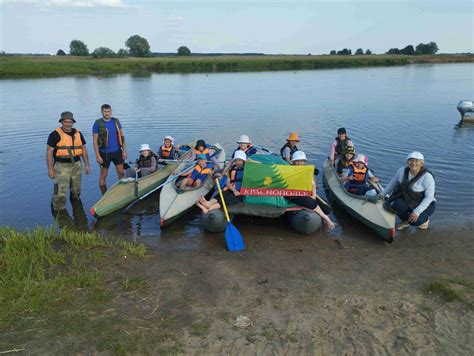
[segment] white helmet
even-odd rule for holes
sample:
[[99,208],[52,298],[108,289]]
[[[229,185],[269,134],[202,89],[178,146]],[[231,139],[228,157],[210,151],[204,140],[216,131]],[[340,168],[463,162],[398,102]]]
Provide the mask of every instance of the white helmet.
[[172,145],[174,144],[175,139],[171,136],[165,136],[163,140],[163,144],[165,140],[170,140]]
[[407,161],[411,159],[424,160],[424,155],[419,152],[415,151],[411,153],[407,156]]
[[241,150],[237,150],[234,154],[234,159],[240,159],[244,161],[246,161],[247,157],[245,152]]
[[238,144],[242,143],[246,143],[251,144],[251,140],[250,140],[249,136],[245,135],[241,135],[238,141],[237,142]]
[[306,154],[302,151],[295,151],[291,159],[292,162],[298,160],[303,160],[307,161],[307,159]]
[[147,150],[150,150],[151,152],[151,149],[149,145],[147,144],[142,144],[140,148],[140,152]]
[[367,159],[366,159],[365,155],[361,154],[357,154],[357,155],[353,160],[352,162],[356,163],[357,162],[361,162],[365,164],[367,163]]

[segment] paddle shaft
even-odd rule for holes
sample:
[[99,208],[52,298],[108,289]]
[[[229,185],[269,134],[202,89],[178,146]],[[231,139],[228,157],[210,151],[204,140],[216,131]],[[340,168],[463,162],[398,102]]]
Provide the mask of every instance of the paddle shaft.
[[176,178],[180,175],[190,170],[195,167],[195,165],[191,165],[193,166],[188,167],[184,170],[175,175],[169,177],[166,182],[165,182],[152,190],[144,195],[133,201],[125,210],[126,211],[127,211],[134,205],[138,202],[142,200],[154,192],[171,182],[175,181]]
[[219,183],[219,179],[217,177],[216,180],[216,184],[218,188],[219,194],[221,198],[222,204],[225,214],[228,223],[230,220],[226,205],[223,195],[222,190]]

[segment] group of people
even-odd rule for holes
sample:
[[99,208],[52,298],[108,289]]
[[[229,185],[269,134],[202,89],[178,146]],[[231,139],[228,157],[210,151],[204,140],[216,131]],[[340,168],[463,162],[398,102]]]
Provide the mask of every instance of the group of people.
[[[356,154],[355,147],[344,128],[338,128],[337,135],[330,146],[329,161],[335,168],[341,182],[350,194],[376,196],[386,200],[386,208],[392,210],[402,219],[396,228],[400,230],[411,225],[423,229],[429,226],[429,218],[435,210],[435,183],[432,173],[424,167],[424,156],[416,151],[407,156],[407,167],[400,168],[385,189],[381,190],[377,187],[378,180],[369,169],[367,156]],[[92,128],[94,153],[100,169],[99,187],[103,195],[107,191],[106,182],[110,164],[114,164],[119,179],[136,174],[143,177],[160,169],[160,163],[179,158],[179,149],[174,146],[174,137],[164,136],[162,145],[154,153],[148,144],[141,144],[140,154],[135,167],[123,170],[127,156],[127,146],[120,121],[112,115],[112,107],[105,103],[101,108],[101,117],[95,121]],[[59,121],[61,125],[50,134],[47,142],[46,159],[49,177],[54,180],[54,190],[51,204],[53,213],[66,209],[67,193],[70,192],[70,200],[79,200],[81,192],[81,179],[83,168],[87,175],[92,171],[84,137],[81,132],[73,127],[76,122],[72,113],[66,110],[61,115]],[[223,196],[227,205],[236,204],[242,200],[240,193],[245,163],[254,154],[259,153],[258,146],[254,146],[248,135],[241,135],[237,142],[238,146],[227,163],[217,161],[215,149],[201,139],[197,141],[190,158],[197,164],[180,179],[179,186],[182,190],[200,187],[208,176],[213,173],[220,179],[224,192]],[[315,211],[321,217],[328,228],[333,229],[335,225],[328,216],[330,209],[317,194],[317,183],[314,179],[312,196],[288,198],[294,203]],[[292,132],[280,150],[281,158],[294,165],[305,165],[308,161],[305,153],[298,148],[299,134]],[[204,213],[222,206],[220,195],[207,201],[202,195],[196,204]]]

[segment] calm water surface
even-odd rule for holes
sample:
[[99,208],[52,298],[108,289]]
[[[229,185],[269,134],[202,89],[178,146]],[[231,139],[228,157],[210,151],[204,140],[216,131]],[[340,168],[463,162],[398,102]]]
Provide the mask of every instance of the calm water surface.
[[[255,143],[278,152],[291,130],[299,132],[301,140],[300,147],[320,169],[338,127],[345,126],[359,153],[369,155],[369,165],[385,184],[405,161],[406,154],[414,150],[421,150],[437,181],[437,210],[433,218],[433,226],[455,220],[453,228],[457,228],[460,220],[474,218],[474,160],[474,125],[457,126],[460,117],[455,107],[459,99],[474,99],[474,64],[440,64],[397,67],[286,72],[197,74],[155,74],[145,77],[125,75],[111,78],[84,77],[8,80],[0,80],[0,214],[1,224],[24,228],[53,224],[49,206],[53,184],[46,174],[45,153],[48,134],[57,127],[59,114],[67,109],[75,114],[76,126],[85,136],[94,170],[90,176],[83,176],[82,200],[89,228],[121,234],[129,234],[152,245],[179,236],[184,245],[205,246],[208,235],[200,228],[198,211],[193,211],[169,228],[159,232],[158,193],[139,204],[128,214],[117,214],[97,223],[87,212],[99,197],[98,180],[99,170],[93,153],[91,127],[100,114],[100,104],[111,103],[114,116],[121,119],[127,140],[129,159],[136,159],[140,143],[148,143],[156,150],[164,135],[172,134],[181,144],[201,137],[210,142],[221,142],[229,154],[240,134],[248,134]],[[286,234],[291,238],[300,238],[280,221],[241,218],[235,223],[248,235]],[[366,229],[335,209],[339,225],[333,236],[365,235]],[[117,177],[111,169],[108,182],[109,187]]]

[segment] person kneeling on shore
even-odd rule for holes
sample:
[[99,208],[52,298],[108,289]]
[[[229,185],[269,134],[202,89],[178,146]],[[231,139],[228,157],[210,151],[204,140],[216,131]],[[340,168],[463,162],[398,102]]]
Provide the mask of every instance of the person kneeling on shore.
[[[312,189],[312,196],[290,197],[286,199],[297,205],[302,206],[315,212],[321,217],[323,221],[327,226],[328,229],[331,230],[335,228],[335,224],[331,221],[328,215],[326,215],[330,213],[330,208],[324,203],[319,204],[318,199],[317,192],[316,183],[313,178]],[[296,166],[301,165],[306,165],[307,161],[306,154],[302,151],[295,151],[291,160],[291,164]]]
[[350,164],[349,168],[343,175],[340,179],[344,184],[345,189],[350,193],[361,196],[366,195],[375,197],[377,193],[374,188],[371,188],[368,184],[368,182],[378,183],[378,178],[374,176],[370,170],[366,165],[366,158],[363,154],[358,154],[353,160]]
[[423,229],[427,229],[429,225],[429,217],[435,212],[435,181],[431,172],[425,168],[424,161],[424,156],[419,152],[412,152],[407,157],[407,166],[399,169],[386,188],[379,194],[383,197],[389,194],[388,203],[391,209],[395,211],[401,220],[395,229],[400,230],[411,225]]
[[[191,173],[191,175],[185,178],[181,181],[179,186],[181,190],[185,190],[188,187],[197,188],[201,187],[202,183],[204,182],[208,175],[212,173],[212,169],[207,166],[207,156],[204,154],[197,154],[196,156],[197,162],[195,167]],[[187,175],[190,173],[185,174],[183,175]]]
[[[233,164],[230,170],[229,170],[226,182],[226,187],[224,188],[223,195],[226,205],[234,205],[242,201],[242,196],[240,195],[240,191],[242,184],[245,162],[247,158],[246,153],[243,151],[239,150],[234,153]],[[207,213],[211,210],[220,209],[222,205],[222,202],[219,196],[208,201],[202,195],[196,203],[203,213]]]

